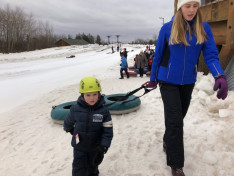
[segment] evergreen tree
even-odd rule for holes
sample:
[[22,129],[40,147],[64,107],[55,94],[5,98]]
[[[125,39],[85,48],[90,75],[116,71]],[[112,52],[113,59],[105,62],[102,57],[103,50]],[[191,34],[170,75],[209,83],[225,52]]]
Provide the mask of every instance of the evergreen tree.
[[101,43],[101,37],[98,35],[97,35],[95,44],[96,43],[100,45]]
[[94,44],[94,36],[93,36],[90,34],[88,34],[88,37],[91,44]]
[[82,35],[82,39],[88,42],[89,44],[90,42],[89,37],[87,35],[83,33]]
[[76,39],[81,40],[82,38],[81,34],[80,33],[76,35]]

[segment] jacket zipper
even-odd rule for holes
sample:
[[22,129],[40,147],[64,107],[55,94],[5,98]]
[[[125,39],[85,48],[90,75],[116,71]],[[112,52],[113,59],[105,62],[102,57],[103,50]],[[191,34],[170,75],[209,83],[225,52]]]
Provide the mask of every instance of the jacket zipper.
[[167,79],[168,79],[170,71],[171,66],[171,62],[169,65],[168,75],[167,73]]
[[186,53],[186,47],[185,45],[185,49],[184,60],[184,68],[181,82],[181,86],[183,83],[184,75],[185,71],[185,67]]
[[89,130],[90,117],[91,113],[91,109],[89,109],[88,118],[86,126],[86,134],[88,134]]
[[218,70],[214,64],[213,62],[213,65],[215,69],[218,74],[217,76],[221,75],[220,74]]

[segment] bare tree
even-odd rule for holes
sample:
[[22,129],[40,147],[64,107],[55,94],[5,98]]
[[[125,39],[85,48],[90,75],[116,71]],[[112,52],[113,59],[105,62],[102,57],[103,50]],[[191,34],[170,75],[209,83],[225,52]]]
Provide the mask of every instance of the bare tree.
[[4,8],[0,8],[0,42],[1,46],[0,48],[0,52],[7,52],[5,53],[31,50],[40,49],[44,48],[53,47],[56,38],[54,34],[53,33],[53,29],[48,22],[44,23],[40,21],[35,21],[32,14],[28,15],[23,12],[23,10],[17,7],[15,9],[11,9],[9,5],[5,5],[7,6]]

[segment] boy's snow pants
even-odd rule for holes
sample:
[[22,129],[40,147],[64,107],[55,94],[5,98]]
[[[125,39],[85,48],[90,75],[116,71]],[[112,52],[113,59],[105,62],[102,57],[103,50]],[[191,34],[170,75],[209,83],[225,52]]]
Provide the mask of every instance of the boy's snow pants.
[[123,73],[124,70],[127,76],[127,78],[129,78],[129,74],[127,68],[128,67],[124,68],[121,68],[120,70],[120,74],[121,78],[124,78]]
[[194,84],[184,85],[175,85],[166,83],[162,82],[164,83],[160,83],[160,90],[164,106],[165,126],[165,132],[163,140],[166,145],[167,163],[167,165],[173,168],[182,168],[184,165],[184,155],[183,132],[183,120],[186,114],[190,104],[191,96],[194,86]]
[[72,172],[72,176],[98,176],[99,174],[98,166],[93,166],[91,161],[92,161],[95,154],[94,152],[82,152],[76,149],[74,149],[73,157]]

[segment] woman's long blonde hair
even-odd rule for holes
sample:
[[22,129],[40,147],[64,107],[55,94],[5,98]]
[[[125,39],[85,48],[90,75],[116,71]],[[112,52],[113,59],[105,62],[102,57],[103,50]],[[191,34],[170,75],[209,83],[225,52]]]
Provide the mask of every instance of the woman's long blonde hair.
[[197,39],[197,44],[201,44],[205,42],[206,40],[206,33],[203,27],[201,13],[199,8],[196,14],[192,28],[191,28],[189,24],[183,17],[181,9],[176,12],[173,23],[171,31],[170,39],[169,43],[172,44],[177,44],[182,43],[187,46],[189,46],[189,44],[187,40],[186,39],[186,32],[189,31],[190,40],[191,40],[191,36],[192,32],[193,32]]

